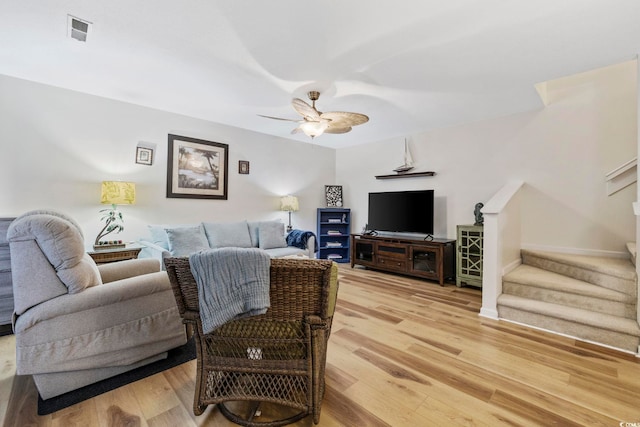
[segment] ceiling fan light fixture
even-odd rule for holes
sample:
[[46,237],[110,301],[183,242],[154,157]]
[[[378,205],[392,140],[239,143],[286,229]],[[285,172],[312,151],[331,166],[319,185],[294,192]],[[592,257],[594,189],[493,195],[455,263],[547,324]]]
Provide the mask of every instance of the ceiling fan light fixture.
[[302,132],[313,139],[325,133],[336,134],[343,134],[351,131],[353,126],[360,125],[369,121],[368,116],[359,113],[339,111],[319,112],[315,105],[315,101],[320,97],[320,92],[316,91],[311,91],[306,94],[312,102],[311,106],[300,98],[292,98],[292,106],[295,111],[302,116],[302,120],[296,120],[260,115],[263,117],[271,119],[289,121],[299,123],[299,126],[292,130],[291,134]]
[[321,120],[322,121],[315,122],[307,121],[301,124],[300,127],[304,133],[308,136],[312,138],[322,135],[329,126],[329,121]]

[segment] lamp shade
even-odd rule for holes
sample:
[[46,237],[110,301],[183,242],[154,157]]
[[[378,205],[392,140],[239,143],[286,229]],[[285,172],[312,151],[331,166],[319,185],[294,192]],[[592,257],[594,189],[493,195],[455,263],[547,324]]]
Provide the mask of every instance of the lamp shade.
[[299,210],[299,206],[298,199],[297,197],[288,195],[289,196],[283,196],[280,201],[280,209],[281,211],[285,211],[294,212]]
[[104,204],[120,205],[129,204],[134,204],[136,196],[135,189],[135,183],[131,182],[111,181],[103,181],[101,191],[101,203]]

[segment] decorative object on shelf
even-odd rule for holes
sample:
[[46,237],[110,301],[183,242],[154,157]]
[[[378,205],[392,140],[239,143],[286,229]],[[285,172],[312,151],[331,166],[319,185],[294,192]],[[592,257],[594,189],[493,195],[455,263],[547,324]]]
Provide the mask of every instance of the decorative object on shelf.
[[484,221],[482,212],[481,211],[484,205],[481,201],[475,205],[474,211],[475,221],[474,225],[478,226],[479,225],[483,225],[483,221]]
[[121,240],[102,240],[94,244],[94,249],[105,249],[122,248],[126,246],[124,242]]
[[169,144],[168,151],[167,184],[166,198],[178,198],[227,199],[228,177],[228,145],[220,143],[193,138],[169,134],[168,139]]
[[325,191],[326,207],[343,207],[342,186],[332,185],[325,185]]
[[387,179],[402,178],[421,177],[430,176],[434,176],[436,173],[432,171],[427,171],[425,172],[408,172],[395,174],[379,175],[375,176],[376,179]]
[[241,160],[239,162],[239,174],[249,174],[250,172],[250,165],[249,161]]
[[400,174],[401,173],[405,173],[414,168],[413,165],[413,161],[409,148],[407,139],[405,137],[404,146],[404,161],[403,165],[399,166],[398,167],[394,169],[394,171]]
[[289,215],[289,222],[286,231],[289,232],[292,230],[291,213],[299,210],[299,205],[298,198],[294,196],[289,195],[285,196],[280,199],[280,211],[287,211]]
[[292,100],[292,107],[304,118],[301,120],[296,120],[269,116],[259,115],[259,116],[271,119],[296,122],[300,125],[291,132],[293,134],[301,132],[312,138],[327,133],[340,134],[350,132],[353,126],[359,125],[365,123],[369,120],[368,116],[358,113],[337,111],[322,113],[316,109],[315,102],[320,97],[320,92],[316,91],[310,91],[307,95],[312,102],[312,106],[297,97]]
[[112,241],[100,241],[106,236],[114,232],[119,233],[124,230],[122,213],[117,210],[117,205],[134,204],[136,196],[135,191],[135,183],[131,182],[109,181],[103,181],[101,189],[101,204],[110,204],[112,208],[108,208],[100,210],[102,214],[101,221],[105,222],[104,226],[100,231],[97,236],[94,243],[94,249],[110,249],[116,247],[123,247],[124,245],[120,240],[119,243]]

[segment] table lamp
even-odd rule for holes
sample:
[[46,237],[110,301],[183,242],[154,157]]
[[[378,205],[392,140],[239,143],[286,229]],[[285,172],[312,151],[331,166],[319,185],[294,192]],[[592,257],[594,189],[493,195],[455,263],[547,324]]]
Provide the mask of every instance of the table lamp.
[[292,231],[291,218],[291,213],[299,210],[298,198],[294,196],[289,195],[283,196],[280,200],[280,211],[288,211],[289,215],[289,223],[286,230],[288,232]]
[[117,205],[131,204],[135,204],[135,183],[130,182],[110,181],[103,181],[101,189],[101,204],[110,204],[112,208],[108,208],[100,210],[102,214],[101,221],[105,221],[105,224],[96,237],[94,245],[94,249],[105,249],[117,247],[123,247],[126,245],[120,240],[102,241],[101,239],[114,232],[118,233],[124,230],[122,213],[117,210]]

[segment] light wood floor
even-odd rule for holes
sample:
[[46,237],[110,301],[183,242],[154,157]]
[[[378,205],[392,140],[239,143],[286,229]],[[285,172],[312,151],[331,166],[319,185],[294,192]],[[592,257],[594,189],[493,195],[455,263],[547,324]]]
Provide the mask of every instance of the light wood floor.
[[[341,266],[339,300],[329,347],[327,367],[327,389],[322,410],[320,426],[619,426],[621,422],[640,424],[640,360],[631,355],[508,323],[484,319],[478,316],[481,300],[480,292],[474,288],[440,287],[436,283]],[[15,376],[14,339],[10,336],[0,338],[0,416],[4,416],[4,426],[98,426],[102,427],[167,426],[232,426],[215,408],[209,407],[203,415],[196,417],[192,414],[195,362],[188,363],[47,416],[36,416],[37,393],[30,377]],[[294,425],[312,426],[308,418]]]

